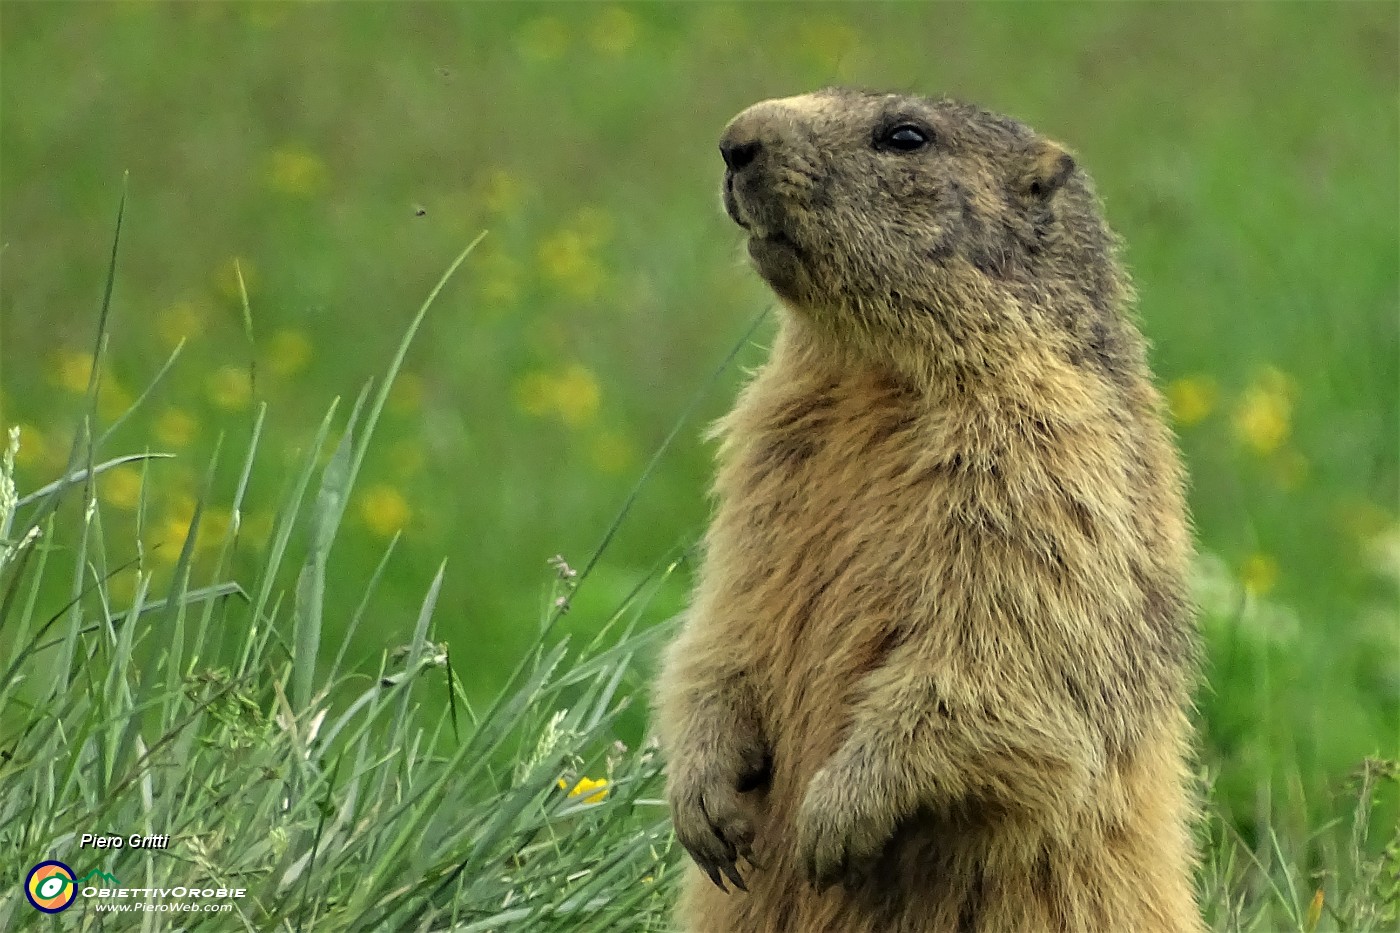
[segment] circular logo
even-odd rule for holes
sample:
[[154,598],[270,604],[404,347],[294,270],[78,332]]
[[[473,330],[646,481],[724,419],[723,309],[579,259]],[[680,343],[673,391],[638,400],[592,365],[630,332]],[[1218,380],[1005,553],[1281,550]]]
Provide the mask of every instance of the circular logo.
[[77,888],[72,870],[64,863],[57,861],[44,861],[33,867],[25,879],[25,893],[29,902],[35,909],[47,913],[58,913],[71,906],[77,895]]

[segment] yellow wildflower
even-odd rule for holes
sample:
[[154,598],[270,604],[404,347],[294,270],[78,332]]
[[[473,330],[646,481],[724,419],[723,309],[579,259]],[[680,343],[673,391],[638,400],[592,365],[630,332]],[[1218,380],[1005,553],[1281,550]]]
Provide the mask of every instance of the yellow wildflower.
[[120,466],[103,473],[98,479],[98,492],[102,501],[122,510],[131,510],[138,506],[142,485],[141,470],[131,466]]
[[591,421],[598,411],[601,393],[596,379],[590,370],[575,362],[556,374],[535,371],[528,373],[516,384],[517,402],[526,413],[536,416],[556,415],[571,427],[579,427]]
[[538,248],[538,259],[546,276],[571,296],[586,300],[596,297],[603,283],[603,271],[584,238],[577,230],[563,229],[546,238]]
[[571,426],[577,427],[592,420],[598,410],[600,401],[600,389],[596,379],[588,369],[580,364],[571,364],[562,373],[556,384],[556,405],[561,418]]
[[20,445],[16,453],[16,464],[22,468],[29,469],[46,464],[50,456],[49,446],[43,434],[33,425],[21,423],[20,428]]
[[305,197],[315,194],[325,185],[327,172],[323,161],[313,153],[303,147],[288,145],[276,149],[269,157],[265,181],[271,190],[292,196]]
[[1253,384],[1246,389],[1235,409],[1234,422],[1236,434],[1258,454],[1268,454],[1279,448],[1291,433],[1292,389],[1289,379],[1276,369],[1270,368]]
[[1311,901],[1308,909],[1304,928],[1308,933],[1312,933],[1316,930],[1320,920],[1324,904],[1324,890],[1318,887]]
[[173,564],[177,561],[182,550],[189,528],[188,522],[173,516],[168,516],[157,524],[151,536],[151,540],[155,546],[152,552],[155,558],[162,563]]
[[591,31],[591,40],[595,48],[604,53],[612,55],[619,55],[627,51],[635,42],[638,32],[636,17],[628,10],[613,5],[604,9],[595,17]]
[[244,289],[250,294],[254,291],[258,275],[256,268],[246,257],[230,257],[215,272],[215,285],[219,294],[227,300],[241,305],[242,295],[239,284],[240,274],[242,279]]
[[488,211],[498,214],[509,214],[522,203],[524,190],[520,180],[504,169],[494,169],[482,182],[479,198]]
[[180,493],[175,496],[168,511],[162,519],[155,524],[151,539],[155,546],[154,555],[159,561],[172,565],[178,560],[188,534],[197,501],[187,493]]
[[113,377],[104,376],[101,382],[98,400],[98,410],[101,417],[109,421],[114,420],[128,411],[134,403],[134,398],[127,389]]
[[186,527],[192,521],[197,504],[195,497],[188,492],[181,491],[171,496],[169,502],[169,516]]
[[551,61],[560,57],[568,47],[569,39],[567,27],[560,19],[550,16],[541,16],[526,22],[517,37],[517,48],[524,57],[538,61]]
[[203,309],[188,301],[181,301],[158,313],[156,321],[156,330],[163,343],[172,348],[183,340],[189,340],[198,336],[203,331],[205,316]]
[[1211,414],[1217,403],[1219,392],[1215,380],[1208,376],[1198,375],[1175,380],[1165,389],[1172,416],[1178,424],[1189,427],[1202,421]]
[[1241,568],[1240,577],[1246,591],[1256,596],[1263,596],[1272,590],[1276,584],[1279,576],[1279,569],[1276,561],[1270,556],[1263,554],[1254,554],[1247,558]]
[[591,446],[590,453],[593,465],[602,472],[612,474],[622,473],[630,467],[635,459],[635,450],[627,437],[617,432],[606,432],[595,438]]
[[188,412],[178,408],[166,408],[156,418],[153,427],[153,432],[157,440],[163,445],[176,448],[183,447],[190,443],[196,435],[198,427],[198,421]]
[[538,259],[547,276],[562,283],[579,272],[589,261],[587,246],[579,234],[572,230],[561,230],[542,241],[538,250]]
[[52,355],[51,381],[56,385],[74,394],[84,394],[87,389],[93,362],[91,354],[67,349],[61,349]]
[[518,260],[502,250],[496,249],[484,255],[478,265],[479,277],[482,283],[480,289],[483,304],[489,309],[497,310],[503,305],[514,305],[521,297],[521,268]]
[[359,513],[362,520],[372,533],[382,538],[390,537],[405,526],[411,517],[411,511],[407,502],[400,492],[387,484],[377,484],[366,489],[359,497]]
[[210,399],[216,407],[228,411],[242,410],[248,406],[251,400],[252,388],[248,370],[242,367],[231,365],[226,365],[211,373],[206,381],[206,388]]
[[413,414],[421,408],[424,395],[424,379],[415,373],[401,372],[396,378],[390,390],[387,402],[389,409],[396,414],[405,415]]
[[[602,802],[608,794],[608,783],[607,779],[594,780],[587,777],[581,777],[572,788],[568,790],[568,797],[574,797],[589,794],[583,801],[588,804],[594,804]],[[561,789],[567,789],[569,784],[562,778],[557,783]]]
[[311,356],[311,342],[303,333],[290,329],[282,329],[273,334],[269,341],[267,354],[270,370],[282,376],[294,375],[304,369]]

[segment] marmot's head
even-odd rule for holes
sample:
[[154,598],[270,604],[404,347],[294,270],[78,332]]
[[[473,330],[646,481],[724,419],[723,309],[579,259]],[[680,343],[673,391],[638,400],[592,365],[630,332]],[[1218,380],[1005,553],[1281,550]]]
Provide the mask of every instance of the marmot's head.
[[1105,225],[1091,183],[1063,147],[1013,120],[952,100],[830,89],[807,95],[761,102],[739,114],[724,131],[720,147],[725,163],[724,204],[731,217],[749,232],[749,251],[761,275],[787,303],[817,316],[849,317],[871,329],[890,323],[889,314],[946,318],[973,307],[983,326],[994,326],[998,308],[1053,307],[1052,316],[1116,314],[1128,290],[1114,259],[1114,238]]

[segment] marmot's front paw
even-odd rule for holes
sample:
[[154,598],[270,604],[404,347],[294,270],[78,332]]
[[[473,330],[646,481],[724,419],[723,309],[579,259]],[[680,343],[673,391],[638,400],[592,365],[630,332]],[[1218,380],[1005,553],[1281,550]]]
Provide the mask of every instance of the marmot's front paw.
[[850,888],[863,879],[893,833],[896,819],[873,795],[868,779],[853,768],[834,763],[819,770],[811,781],[796,820],[796,844],[799,863],[805,867],[810,881],[821,890],[838,881]]
[[716,779],[680,779],[672,778],[668,792],[675,831],[678,839],[700,867],[720,889],[727,891],[722,878],[727,878],[739,890],[748,891],[736,862],[741,857],[753,865],[754,827],[732,782]]

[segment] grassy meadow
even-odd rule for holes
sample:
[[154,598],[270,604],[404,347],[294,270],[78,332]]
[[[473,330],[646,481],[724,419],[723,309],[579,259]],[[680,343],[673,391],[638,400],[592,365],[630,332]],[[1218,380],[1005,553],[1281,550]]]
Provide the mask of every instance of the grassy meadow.
[[[542,4],[9,2],[0,5],[0,428],[19,427],[12,501],[0,500],[0,929],[40,917],[10,896],[14,872],[71,845],[85,819],[202,839],[182,863],[248,879],[256,900],[235,928],[663,929],[672,871],[642,695],[659,635],[685,600],[689,548],[704,525],[711,452],[700,437],[762,355],[772,320],[742,337],[772,299],[741,259],[738,233],[718,209],[719,129],[754,100],[839,83],[954,94],[1018,116],[1071,146],[1096,179],[1141,293],[1140,314],[1191,471],[1208,683],[1199,696],[1202,771],[1210,790],[1202,889],[1211,923],[1224,930],[1393,929],[1400,886],[1396,760],[1400,749],[1400,18],[1395,4]],[[154,878],[166,863],[128,850],[107,867]],[[179,761],[195,780],[152,768]],[[115,267],[113,221],[125,196]]]

